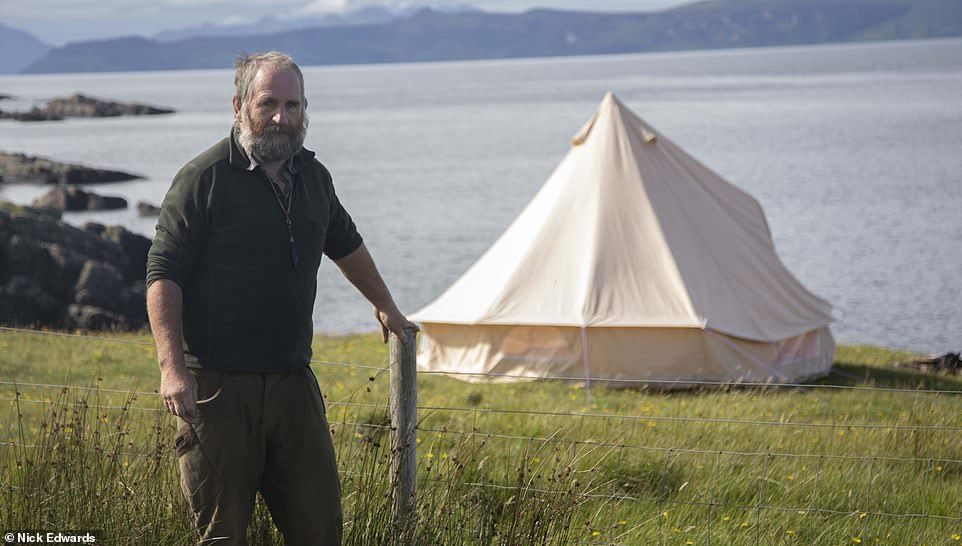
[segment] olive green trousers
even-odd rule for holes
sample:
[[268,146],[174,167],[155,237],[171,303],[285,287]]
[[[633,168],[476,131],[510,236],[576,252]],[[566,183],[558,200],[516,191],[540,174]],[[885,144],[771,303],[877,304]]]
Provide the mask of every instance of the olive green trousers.
[[179,419],[175,447],[182,489],[191,509],[201,545],[247,545],[247,530],[258,490],[264,499],[276,526],[281,531],[288,546],[340,545],[342,529],[342,513],[335,455],[322,395],[313,372],[307,366],[293,371],[278,373],[245,373],[191,368],[198,382],[198,421],[192,424]]

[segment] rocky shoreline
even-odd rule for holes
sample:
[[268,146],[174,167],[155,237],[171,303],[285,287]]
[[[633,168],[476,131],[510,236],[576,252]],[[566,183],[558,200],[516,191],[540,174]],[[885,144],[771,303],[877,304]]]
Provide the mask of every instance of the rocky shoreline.
[[[60,162],[24,154],[0,152],[0,184],[35,184],[56,186],[28,207],[0,201],[0,325],[92,330],[133,330],[143,328],[147,322],[145,295],[146,259],[151,240],[120,227],[89,223],[79,228],[63,222],[60,211],[103,210],[127,207],[127,201],[119,197],[101,196],[84,190],[76,185],[126,181],[144,178],[135,174]],[[101,100],[76,94],[66,98],[56,98],[25,112],[0,112],[0,118],[22,121],[46,121],[77,117],[91,118],[170,114],[174,110],[146,105]],[[156,214],[157,208],[143,202],[137,206],[140,214]]]
[[34,107],[28,111],[0,111],[0,119],[9,119],[28,122],[41,121],[58,121],[70,117],[92,118],[126,116],[158,115],[174,113],[173,109],[163,108],[137,103],[125,103],[98,99],[77,93],[68,97],[58,97],[50,100],[42,107]]
[[141,176],[125,172],[87,167],[82,165],[63,163],[44,158],[17,153],[8,153],[0,152],[0,183],[54,184],[60,185],[79,184],[87,184],[117,182],[141,179]]
[[161,211],[160,207],[151,203],[144,201],[139,201],[136,206],[138,213],[139,217],[158,217]]
[[80,228],[63,223],[58,211],[17,206],[0,200],[0,324],[19,326],[41,326],[55,328],[99,330],[109,329],[126,330],[142,328],[146,323],[145,289],[146,257],[151,241],[147,238],[130,232],[120,226],[108,227],[91,222]]
[[33,207],[61,211],[89,211],[122,209],[127,208],[127,202],[125,198],[114,196],[102,196],[91,192],[87,192],[74,185],[54,187],[45,194],[35,199],[32,204]]

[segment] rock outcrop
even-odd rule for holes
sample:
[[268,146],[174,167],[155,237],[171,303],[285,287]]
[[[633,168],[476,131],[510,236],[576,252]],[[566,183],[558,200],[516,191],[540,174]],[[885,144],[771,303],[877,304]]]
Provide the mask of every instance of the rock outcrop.
[[44,326],[56,328],[100,330],[105,329],[137,329],[146,325],[145,286],[146,255],[151,241],[119,226],[107,227],[92,222],[81,229],[66,224],[52,211],[21,207],[0,201],[0,324],[23,326]]
[[66,185],[53,188],[33,201],[32,206],[36,208],[54,209],[60,211],[89,211],[123,209],[128,206],[125,198],[113,196],[103,196],[85,191],[74,185]]
[[60,97],[49,100],[43,107],[33,107],[30,111],[20,112],[8,112],[0,111],[0,119],[13,119],[19,121],[53,121],[62,120],[69,117],[108,117],[170,114],[175,110],[136,103],[126,103],[97,99],[77,93],[69,97]]
[[62,163],[43,158],[16,153],[6,153],[0,152],[0,180],[5,183],[57,184],[61,185],[76,184],[88,184],[125,181],[139,179],[143,177],[124,172],[86,167],[81,165]]
[[144,217],[155,217],[159,215],[161,211],[160,207],[148,202],[144,201],[139,201],[136,206],[139,216]]
[[962,375],[962,353],[958,352],[954,353],[949,352],[941,355],[935,354],[909,362],[898,364],[907,367],[911,367],[924,372],[936,374],[955,375]]

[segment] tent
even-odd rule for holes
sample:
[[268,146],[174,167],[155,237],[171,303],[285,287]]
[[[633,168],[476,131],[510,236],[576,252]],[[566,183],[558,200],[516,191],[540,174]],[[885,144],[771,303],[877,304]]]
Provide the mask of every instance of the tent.
[[417,363],[420,370],[455,374],[465,380],[494,381],[559,377],[616,382],[795,382],[829,373],[836,347],[829,329],[831,305],[806,290],[778,259],[763,211],[756,200],[704,166],[625,107],[613,94],[607,93],[593,118],[575,136],[570,150],[531,202],[494,245],[439,298],[411,316],[423,325]]

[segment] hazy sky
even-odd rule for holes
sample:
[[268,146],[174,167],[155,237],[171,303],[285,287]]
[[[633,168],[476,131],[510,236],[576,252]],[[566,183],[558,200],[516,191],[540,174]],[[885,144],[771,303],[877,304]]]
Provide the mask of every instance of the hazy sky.
[[684,0],[481,0],[471,1],[447,0],[0,0],[0,23],[27,30],[48,44],[57,45],[72,41],[124,35],[150,35],[160,30],[180,28],[205,22],[222,23],[253,21],[264,15],[272,15],[279,18],[290,18],[304,15],[355,9],[369,5],[380,5],[392,7],[414,6],[469,5],[488,11],[517,12],[536,7],[591,11],[648,11],[684,3]]

